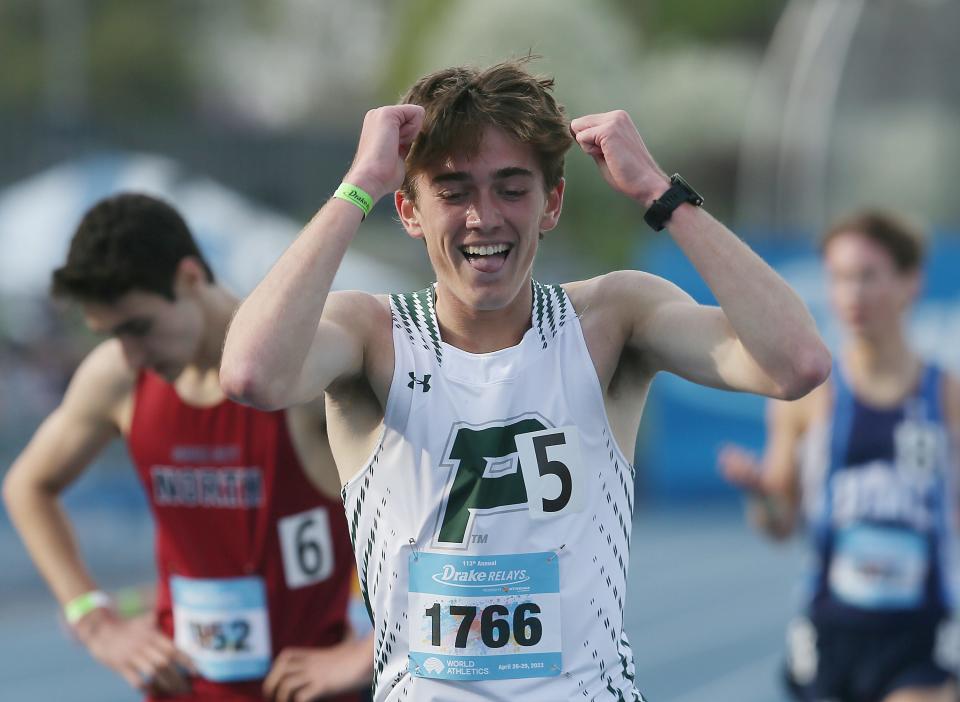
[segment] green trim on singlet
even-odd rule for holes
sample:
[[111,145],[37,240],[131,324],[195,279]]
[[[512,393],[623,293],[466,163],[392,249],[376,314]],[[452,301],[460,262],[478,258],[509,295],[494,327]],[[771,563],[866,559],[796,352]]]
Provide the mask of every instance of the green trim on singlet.
[[[443,352],[438,323],[434,302],[434,285],[418,291],[409,293],[396,293],[390,295],[392,306],[396,311],[399,324],[405,331],[411,344],[434,351],[439,366],[443,363]],[[567,307],[566,295],[560,285],[544,285],[532,279],[532,324],[537,330],[543,350],[547,348],[550,340],[555,337],[566,321]]]
[[440,341],[439,329],[433,302],[433,290],[432,286],[416,292],[399,294],[391,294],[390,298],[410,341],[414,345],[420,345],[425,349],[434,351],[438,364],[442,366],[442,347]]

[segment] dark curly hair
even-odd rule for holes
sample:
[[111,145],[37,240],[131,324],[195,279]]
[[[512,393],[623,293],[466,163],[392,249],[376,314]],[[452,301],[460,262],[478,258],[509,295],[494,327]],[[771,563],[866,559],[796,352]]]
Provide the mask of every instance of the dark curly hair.
[[154,197],[137,193],[122,193],[101,200],[85,213],[72,238],[66,263],[53,272],[51,291],[54,296],[76,299],[83,302],[112,303],[132,290],[156,293],[170,300],[174,300],[173,282],[177,267],[182,259],[189,256],[195,257],[204,269],[208,282],[214,283],[214,276],[184,220],[172,206]]
[[415,198],[413,182],[416,175],[454,153],[473,155],[478,151],[485,126],[497,127],[518,141],[533,147],[548,190],[557,185],[563,176],[565,153],[573,143],[564,109],[552,95],[554,79],[530,74],[524,65],[535,57],[529,56],[521,59],[506,61],[482,70],[471,67],[453,67],[432,73],[418,80],[403,97],[401,102],[420,105],[426,109],[424,125],[406,157],[406,176],[401,190],[409,198]]

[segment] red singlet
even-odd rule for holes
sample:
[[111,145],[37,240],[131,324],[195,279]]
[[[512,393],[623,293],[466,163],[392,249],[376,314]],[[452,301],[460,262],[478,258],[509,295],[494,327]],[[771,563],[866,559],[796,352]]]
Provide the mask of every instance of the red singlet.
[[[264,412],[226,400],[207,408],[195,408],[181,401],[173,386],[151,372],[141,372],[137,382],[134,413],[127,445],[147,493],[156,522],[157,618],[159,629],[175,638],[171,578],[205,582],[226,579],[260,580],[265,599],[266,622],[260,637],[269,628],[269,648],[274,658],[284,647],[323,647],[341,642],[347,631],[347,611],[354,561],[342,504],[323,495],[306,477],[289,435],[286,412]],[[231,682],[193,678],[189,700],[261,700],[262,678]],[[190,632],[179,631],[179,636],[193,635],[193,644],[216,648],[248,646],[245,632],[200,619],[200,625],[191,620]],[[357,700],[351,695],[335,698],[343,702]]]

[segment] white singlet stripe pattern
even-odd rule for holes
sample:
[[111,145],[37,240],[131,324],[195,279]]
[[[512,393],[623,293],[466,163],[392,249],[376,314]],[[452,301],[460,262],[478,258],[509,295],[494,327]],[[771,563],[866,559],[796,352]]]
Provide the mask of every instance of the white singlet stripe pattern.
[[367,466],[342,489],[363,595],[375,628],[374,701],[584,700],[643,701],[634,681],[633,655],[623,625],[633,507],[633,467],[614,442],[605,411],[601,388],[575,312],[563,288],[533,282],[532,325],[518,345],[491,353],[473,355],[442,342],[434,308],[434,288],[391,297],[395,366],[380,440]]

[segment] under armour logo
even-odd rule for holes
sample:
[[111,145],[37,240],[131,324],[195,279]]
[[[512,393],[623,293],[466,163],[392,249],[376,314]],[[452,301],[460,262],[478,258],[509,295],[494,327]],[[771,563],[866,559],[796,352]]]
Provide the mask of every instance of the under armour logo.
[[416,385],[421,385],[424,393],[430,391],[430,382],[431,374],[425,374],[422,380],[417,378],[413,372],[409,372],[408,374],[411,379],[407,388],[414,389]]

